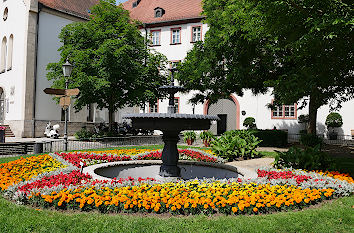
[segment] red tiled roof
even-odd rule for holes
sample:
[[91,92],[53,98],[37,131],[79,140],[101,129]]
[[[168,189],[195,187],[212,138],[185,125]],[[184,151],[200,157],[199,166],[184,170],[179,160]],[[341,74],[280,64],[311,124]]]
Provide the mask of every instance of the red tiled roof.
[[[141,21],[143,23],[157,23],[161,22],[182,20],[196,18],[201,18],[202,6],[202,0],[141,0],[139,4],[134,9],[132,4],[138,0],[129,0],[123,4],[124,8],[130,11],[130,17],[137,20]],[[159,7],[165,10],[165,14],[161,17],[155,19],[154,9]]]
[[76,16],[85,18],[89,18],[89,14],[88,11],[93,5],[97,4],[99,0],[39,0],[39,4],[40,3],[49,8],[57,10],[66,13]]

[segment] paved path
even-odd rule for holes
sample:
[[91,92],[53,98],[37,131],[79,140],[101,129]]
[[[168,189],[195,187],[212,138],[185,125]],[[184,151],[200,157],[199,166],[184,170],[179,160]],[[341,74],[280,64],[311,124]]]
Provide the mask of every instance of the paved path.
[[273,166],[271,165],[274,161],[274,158],[260,158],[258,159],[253,159],[240,161],[236,161],[225,163],[228,165],[235,166],[241,174],[243,174],[245,179],[256,178],[258,177],[257,172],[256,174],[257,169],[267,167],[269,168]]

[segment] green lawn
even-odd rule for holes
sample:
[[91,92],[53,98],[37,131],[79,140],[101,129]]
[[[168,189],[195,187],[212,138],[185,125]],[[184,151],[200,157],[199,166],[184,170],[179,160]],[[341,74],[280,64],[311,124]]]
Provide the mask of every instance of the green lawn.
[[353,211],[354,201],[354,197],[347,197],[323,204],[321,207],[317,207],[300,211],[279,213],[259,216],[222,216],[214,217],[200,216],[178,217],[154,217],[127,215],[107,215],[96,213],[73,213],[73,214],[47,210],[43,210],[39,211],[26,206],[19,206],[1,198],[0,199],[0,232],[44,232],[353,232],[354,224],[354,216]]

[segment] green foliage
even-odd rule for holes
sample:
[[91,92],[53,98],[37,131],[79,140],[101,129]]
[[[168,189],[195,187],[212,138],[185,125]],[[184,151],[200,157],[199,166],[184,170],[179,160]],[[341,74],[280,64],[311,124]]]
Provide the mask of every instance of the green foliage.
[[280,130],[262,130],[258,129],[256,130],[250,130],[251,133],[262,141],[259,145],[259,146],[268,147],[286,147],[288,143],[288,133],[284,131]]
[[252,129],[257,128],[255,119],[252,117],[249,117],[245,118],[245,119],[243,123],[243,126],[249,128],[247,129]]
[[199,134],[199,138],[203,140],[207,140],[209,141],[215,138],[214,134],[210,131],[204,131]]
[[273,93],[277,102],[281,104],[292,104],[300,101],[299,108],[309,104],[310,114],[309,131],[315,132],[317,110],[320,106],[331,103],[335,107],[340,107],[341,103],[354,97],[354,82],[352,70],[354,49],[353,24],[353,11],[349,0],[338,1],[334,0],[319,0],[296,1],[274,0],[242,0],[236,1],[214,0],[204,0],[203,5],[205,21],[210,27],[205,37],[205,41],[197,43],[184,60],[177,76],[180,83],[190,90],[198,90],[197,94],[193,97],[192,102],[203,102],[206,98],[215,103],[219,98],[227,98],[230,94],[235,93],[241,96],[246,88],[250,88],[255,93],[264,93],[267,87],[273,87]]
[[342,116],[339,113],[333,112],[329,114],[326,119],[325,124],[328,127],[341,127],[343,124]]
[[287,152],[279,152],[275,158],[274,167],[277,168],[289,168],[291,167],[296,169],[317,170],[333,170],[335,167],[334,160],[326,153],[321,151],[319,145],[313,148],[309,147],[303,150],[299,148],[295,147],[291,147]]
[[196,133],[193,131],[185,131],[187,132],[183,132],[183,138],[184,142],[187,142],[188,139],[194,141],[196,138]]
[[306,134],[301,134],[300,139],[300,143],[305,146],[308,147],[314,147],[318,145],[319,145],[321,149],[323,142],[322,138],[318,137],[318,136],[313,134],[309,134],[305,133]]
[[226,132],[218,138],[211,142],[212,150],[216,155],[229,160],[230,161],[240,157],[245,158],[253,158],[259,155],[256,149],[261,141],[250,132],[248,131],[234,130],[232,131],[228,131]]
[[88,128],[84,127],[82,128],[77,132],[74,134],[75,138],[80,140],[89,139],[94,135],[94,133],[86,129]]
[[[48,80],[53,81],[53,88],[63,88],[65,85],[65,79],[62,73],[62,64],[68,59],[70,63],[74,65],[71,77],[69,79],[69,88],[80,88],[80,94],[76,97],[75,108],[79,110],[91,103],[96,103],[98,108],[107,108],[111,114],[118,109],[127,106],[137,105],[152,100],[156,101],[156,98],[160,96],[156,88],[167,82],[167,78],[163,76],[164,71],[166,67],[166,57],[157,52],[152,52],[147,48],[145,40],[138,29],[139,23],[131,20],[128,11],[123,9],[122,5],[116,6],[114,0],[101,0],[98,5],[94,6],[91,11],[91,17],[89,21],[77,22],[68,25],[63,28],[59,36],[62,47],[59,49],[61,57],[59,62],[47,64],[48,73],[47,76]],[[114,120],[110,118],[110,123]]]
[[309,121],[309,115],[307,114],[303,114],[299,116],[298,119],[298,123],[303,124],[307,124]]

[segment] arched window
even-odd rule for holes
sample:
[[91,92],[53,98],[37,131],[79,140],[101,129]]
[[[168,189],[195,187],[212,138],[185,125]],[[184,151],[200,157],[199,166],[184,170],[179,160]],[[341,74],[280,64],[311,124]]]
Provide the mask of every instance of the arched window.
[[1,58],[0,63],[0,73],[1,73],[5,72],[6,66],[6,62],[7,46],[7,40],[5,36],[2,41],[1,47],[1,51],[0,58]]
[[9,40],[8,49],[8,53],[7,68],[8,71],[12,69],[13,52],[13,36],[11,33]]

